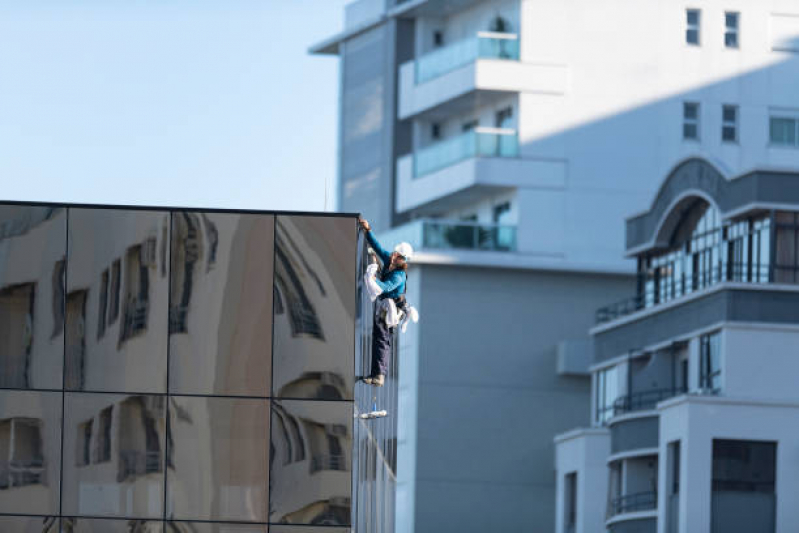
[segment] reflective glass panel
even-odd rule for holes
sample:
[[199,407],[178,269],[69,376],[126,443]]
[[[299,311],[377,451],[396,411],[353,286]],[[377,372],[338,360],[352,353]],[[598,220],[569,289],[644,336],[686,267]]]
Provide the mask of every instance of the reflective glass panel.
[[350,525],[350,516],[353,404],[349,402],[273,400],[272,405],[270,522],[290,524]]
[[168,305],[168,249],[169,213],[165,212],[100,209],[69,209],[69,258],[67,266],[66,329],[66,386],[68,390],[118,391],[125,392],[166,392]]
[[121,516],[126,517],[161,518],[163,514],[165,445],[165,397],[161,396],[82,393],[67,393],[65,398],[63,492],[63,515]]
[[53,516],[45,517],[4,516],[0,516],[0,530],[4,533],[58,533],[58,518]]
[[355,267],[357,234],[355,218],[315,216],[278,216],[276,220],[273,376],[273,395],[277,397],[324,399],[351,399],[354,380]]
[[61,392],[20,391],[2,390],[0,394],[0,513],[57,514],[59,509],[59,489],[61,434]]
[[184,212],[173,212],[172,223],[170,325],[170,393],[269,396],[271,375],[274,216]]
[[0,387],[27,388],[61,388],[62,379],[64,335],[64,261],[66,246],[66,210],[62,208],[4,205],[0,209]]
[[166,533],[268,533],[269,529],[268,525],[252,524],[239,524],[200,522],[167,522],[166,529]]
[[192,397],[169,397],[170,431],[169,439],[170,447],[167,498],[167,518],[189,520],[220,520],[266,522],[269,482],[269,404],[267,400],[249,399]]
[[163,522],[143,519],[118,520],[106,519],[68,518],[62,518],[62,528],[61,533],[161,533],[164,531]]

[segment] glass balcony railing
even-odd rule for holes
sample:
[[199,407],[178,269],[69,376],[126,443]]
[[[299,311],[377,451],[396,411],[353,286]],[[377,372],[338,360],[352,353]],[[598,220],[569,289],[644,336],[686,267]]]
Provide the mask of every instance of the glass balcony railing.
[[511,225],[489,224],[452,220],[423,219],[414,221],[392,229],[379,235],[379,239],[386,244],[404,241],[408,242],[416,249],[424,249],[435,250],[452,249],[486,251],[513,251],[517,250],[516,239],[516,227]]
[[519,40],[517,34],[490,32],[479,32],[474,37],[468,38],[431,52],[420,57],[416,62],[416,83],[420,84],[442,75],[473,62],[478,59],[494,59],[519,60]]
[[439,142],[417,151],[414,156],[414,177],[419,177],[439,170],[473,157],[517,157],[519,153],[518,137],[515,130],[496,128],[477,128],[456,136]]

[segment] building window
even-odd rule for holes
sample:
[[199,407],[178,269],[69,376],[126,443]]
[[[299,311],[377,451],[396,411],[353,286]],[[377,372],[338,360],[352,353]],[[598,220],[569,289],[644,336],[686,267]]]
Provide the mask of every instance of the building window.
[[441,30],[437,30],[433,32],[433,44],[435,48],[442,47],[444,44],[444,35],[442,31]]
[[776,212],[775,217],[775,237],[774,276],[773,281],[780,283],[797,283],[799,269],[799,214],[791,212]]
[[712,467],[711,532],[723,532],[736,530],[736,525],[743,524],[749,525],[744,529],[749,533],[772,533],[776,530],[775,523],[775,512],[776,504],[775,485],[777,454],[777,443],[766,441],[747,441],[714,439],[712,446]]
[[146,330],[149,304],[149,291],[148,252],[148,246],[136,245],[128,249],[126,256],[125,303],[123,313],[123,322],[119,340],[124,341]]
[[513,129],[513,108],[509,106],[502,109],[496,112],[495,117],[495,122],[497,128]]
[[686,43],[691,45],[700,46],[700,32],[701,10],[697,9],[686,9]]
[[738,106],[732,105],[724,105],[722,111],[722,140],[725,142],[737,142],[738,140],[737,136],[738,124]]
[[568,533],[575,531],[577,520],[577,472],[573,472],[565,475],[564,484],[564,519],[565,531]]
[[0,490],[31,485],[45,484],[45,461],[43,452],[42,423],[40,419],[17,417],[0,420],[0,449],[3,453],[0,457]]
[[612,367],[598,372],[596,378],[596,422],[599,424],[605,424],[614,414],[614,403],[619,396],[617,366]]
[[700,336],[700,387],[714,393],[718,393],[721,387],[721,338],[720,331]]
[[474,119],[475,120],[470,120],[462,124],[462,131],[465,132],[471,131],[478,127],[478,120]]
[[799,118],[795,117],[781,116],[770,116],[770,142],[776,146],[797,148],[799,145]]
[[112,432],[111,432],[113,416],[113,406],[109,406],[101,411],[99,415],[99,425],[95,450],[95,463],[101,463],[111,461],[111,440]]
[[109,278],[109,272],[106,268],[101,275],[98,308],[98,339],[104,335],[106,328],[106,321],[108,302]]
[[433,140],[437,140],[441,138],[441,127],[440,123],[435,123],[431,124],[431,137]]
[[110,288],[110,298],[108,314],[108,323],[113,324],[117,319],[119,315],[120,292],[121,278],[121,260],[115,260],[112,265],[111,271]]
[[77,449],[76,465],[79,467],[91,464],[91,441],[92,435],[93,419],[90,419],[78,425],[78,434],[79,442]]
[[683,139],[688,140],[699,140],[700,115],[700,104],[696,102],[684,102],[683,107]]
[[725,12],[725,32],[724,39],[725,47],[730,48],[739,48],[739,12]]
[[54,325],[53,331],[50,337],[55,338],[63,332],[65,318],[65,284],[66,264],[65,260],[60,260],[55,263],[52,278],[52,309]]

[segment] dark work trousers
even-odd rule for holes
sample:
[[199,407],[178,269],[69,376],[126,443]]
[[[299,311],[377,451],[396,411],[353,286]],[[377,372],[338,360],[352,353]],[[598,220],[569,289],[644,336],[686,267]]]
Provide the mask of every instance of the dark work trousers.
[[396,328],[390,328],[386,325],[385,318],[380,311],[381,307],[379,300],[375,306],[372,336],[372,377],[381,374],[386,376],[392,349],[394,332]]

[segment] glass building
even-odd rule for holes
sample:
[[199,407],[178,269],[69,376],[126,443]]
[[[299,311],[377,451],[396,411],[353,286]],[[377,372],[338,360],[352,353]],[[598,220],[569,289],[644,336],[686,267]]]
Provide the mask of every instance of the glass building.
[[[396,451],[396,366],[381,390],[359,383],[360,368],[368,368],[372,311],[360,283],[367,256],[355,215],[150,209],[7,203],[0,205],[0,532],[297,533],[393,530]],[[360,416],[376,407],[390,411],[387,418],[365,419]]]

